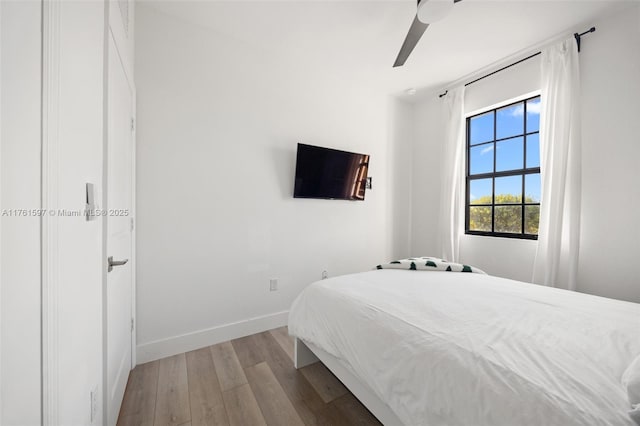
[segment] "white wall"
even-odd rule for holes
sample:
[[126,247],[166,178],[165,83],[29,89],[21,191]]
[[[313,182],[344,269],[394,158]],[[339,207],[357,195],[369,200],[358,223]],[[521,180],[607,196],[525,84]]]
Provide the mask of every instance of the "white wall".
[[411,222],[413,181],[412,177],[413,169],[410,159],[413,153],[413,135],[414,113],[412,105],[400,99],[390,98],[388,102],[389,112],[388,130],[390,134],[387,157],[391,172],[390,186],[392,189],[388,206],[391,228],[391,247],[393,259],[411,257]]
[[[0,81],[1,104],[0,109],[0,160],[0,200],[2,209],[40,209],[40,171],[41,3],[37,1],[3,1],[0,5],[0,50],[1,54]],[[2,215],[0,223],[1,241],[0,316],[0,425],[29,425],[40,424],[41,361],[40,356],[40,223],[38,217],[8,216]]]
[[[640,215],[640,191],[636,188],[640,178],[640,169],[634,164],[640,153],[640,102],[640,6],[633,7],[595,22],[596,32],[584,38],[580,57],[582,78],[583,118],[583,191],[580,271],[578,290],[599,295],[639,302],[640,296],[634,262],[640,254],[640,232],[634,225]],[[436,155],[440,155],[442,127],[439,123],[440,99],[432,92],[414,105],[414,181],[412,223],[414,256],[437,252],[437,236],[427,223],[438,220],[439,186],[441,172]],[[534,241],[463,235],[459,254],[464,262],[476,265],[492,274],[530,282],[536,246]],[[520,65],[468,87],[466,99],[468,112],[499,102],[500,98],[518,96],[536,89],[528,84],[519,86],[513,76],[520,75],[526,83],[536,80],[530,63],[539,63],[533,59],[527,66]],[[425,182],[438,184],[425,188]],[[606,206],[602,201],[613,201]]]
[[640,153],[640,4],[635,7],[596,24],[597,31],[585,39],[580,56],[582,87],[583,178],[579,290],[605,296],[640,302],[640,290],[637,267],[640,256],[640,229],[637,225],[640,214],[640,168],[637,161]]
[[[57,191],[49,194],[52,207],[69,210],[83,210],[85,206],[85,182],[92,182],[100,189],[102,172],[103,66],[104,4],[99,2],[59,2],[52,6],[56,11],[55,27],[47,34],[46,43],[52,35],[55,41],[47,50],[47,72],[53,72],[52,89],[45,97],[52,97],[57,115],[48,117],[53,127],[47,138],[53,153],[50,158],[42,158],[41,132],[42,82],[42,5],[40,1],[1,2],[2,55],[1,80],[1,200],[3,209],[41,209],[41,162],[50,164]],[[1,312],[1,407],[0,425],[40,425],[42,416],[57,424],[90,425],[90,391],[100,388],[102,378],[101,357],[101,285],[102,253],[100,221],[86,222],[83,217],[63,217],[56,214],[51,220],[59,237],[52,249],[57,268],[51,279],[57,283],[53,304],[56,314],[49,324],[55,331],[49,337],[58,344],[48,347],[52,369],[46,379],[57,377],[57,386],[42,389],[41,346],[41,225],[39,216],[17,217],[2,215]],[[53,405],[47,413],[41,411],[41,392]]]
[[441,191],[441,181],[443,149],[441,142],[443,140],[445,131],[442,120],[441,100],[436,93],[427,93],[422,100],[415,105],[413,114],[414,124],[414,144],[412,162],[411,229],[411,256],[439,256],[439,234],[438,227]]
[[[85,183],[93,183],[97,191],[95,201],[101,200],[103,168],[104,3],[96,1],[82,2],[60,1],[59,6],[59,61],[58,184],[57,208],[71,210],[84,210],[86,198]],[[58,331],[58,424],[73,425],[91,425],[91,394],[93,390],[102,391],[102,276],[103,266],[102,235],[102,218],[87,222],[84,217],[57,217],[58,235],[58,274],[57,321]],[[101,398],[98,392],[97,418],[93,424],[101,425]]]
[[[137,301],[139,362],[285,323],[291,301],[305,286],[319,279],[324,269],[333,275],[366,270],[409,249],[399,236],[408,234],[408,225],[392,227],[392,218],[408,218],[408,180],[392,179],[394,166],[402,163],[393,154],[395,139],[402,139],[402,155],[408,155],[410,135],[393,129],[392,123],[406,119],[395,110],[409,107],[391,100],[342,66],[316,60],[312,65],[294,57],[286,58],[161,13],[145,2],[137,8],[136,57],[138,132],[137,192],[138,236]],[[365,202],[292,199],[296,146],[300,142],[370,154],[374,190],[367,192]],[[269,292],[269,278],[279,278],[279,292]],[[394,200],[401,204],[397,210],[389,206]],[[410,166],[403,173],[409,176]]]

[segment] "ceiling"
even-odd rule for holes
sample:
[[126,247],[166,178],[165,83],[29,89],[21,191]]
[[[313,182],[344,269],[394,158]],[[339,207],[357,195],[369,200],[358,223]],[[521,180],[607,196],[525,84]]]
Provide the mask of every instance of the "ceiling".
[[302,62],[329,70],[347,69],[361,78],[369,80],[390,93],[402,93],[409,87],[432,90],[551,38],[584,26],[585,31],[599,18],[636,2],[615,0],[599,1],[589,0],[533,1],[505,0],[465,0],[456,4],[452,13],[443,20],[429,27],[404,67],[391,67],[415,14],[415,1],[393,0],[312,1],[306,0],[272,1],[157,1],[147,0],[147,4],[162,12],[212,30],[221,36],[232,39],[249,49],[261,49],[285,62]]

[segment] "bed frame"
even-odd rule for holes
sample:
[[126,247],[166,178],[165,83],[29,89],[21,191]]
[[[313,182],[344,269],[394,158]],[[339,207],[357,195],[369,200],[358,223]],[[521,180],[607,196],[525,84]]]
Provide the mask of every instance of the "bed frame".
[[319,348],[296,337],[294,345],[294,360],[295,368],[298,369],[316,362],[321,361],[364,405],[383,425],[390,426],[399,426],[404,424],[390,408],[387,404],[380,399],[371,389],[368,385],[364,383],[359,379],[334,356]]

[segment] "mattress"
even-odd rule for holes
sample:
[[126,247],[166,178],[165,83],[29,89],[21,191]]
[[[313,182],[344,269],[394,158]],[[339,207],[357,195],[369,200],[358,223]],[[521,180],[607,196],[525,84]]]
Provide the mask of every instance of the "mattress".
[[575,425],[634,425],[627,413],[630,408],[625,390],[620,381],[622,373],[640,351],[640,305],[479,274],[393,270],[377,270],[318,281],[306,288],[293,303],[289,317],[289,330],[291,334],[324,350],[342,362],[408,425],[471,425],[475,426],[524,425],[566,426]]

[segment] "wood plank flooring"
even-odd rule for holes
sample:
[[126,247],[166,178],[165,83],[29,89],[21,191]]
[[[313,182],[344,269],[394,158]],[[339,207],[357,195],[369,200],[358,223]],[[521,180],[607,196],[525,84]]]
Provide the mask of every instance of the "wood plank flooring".
[[378,421],[325,366],[318,362],[297,371],[293,365],[293,341],[288,335],[286,327],[249,336],[137,366],[130,374],[117,426],[202,426],[217,425],[240,426],[304,426],[381,425]]

